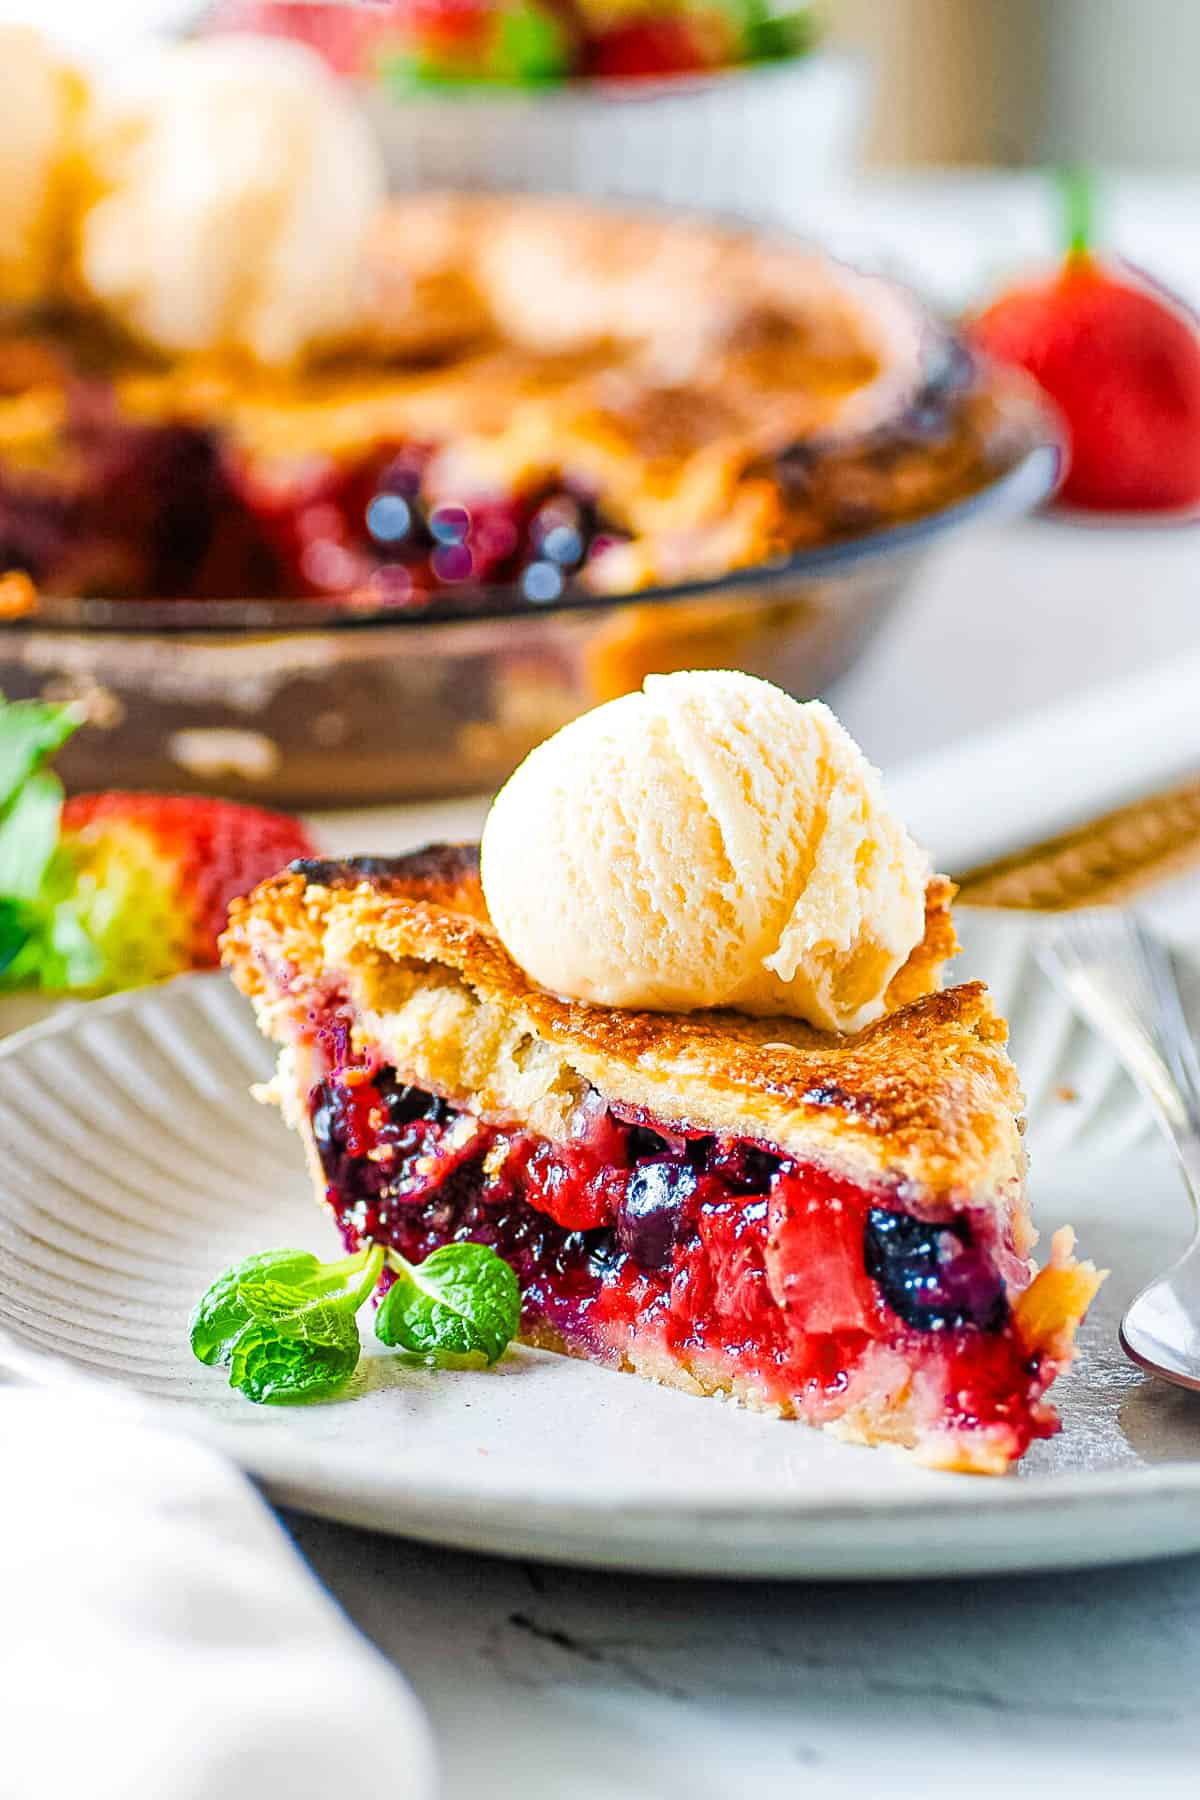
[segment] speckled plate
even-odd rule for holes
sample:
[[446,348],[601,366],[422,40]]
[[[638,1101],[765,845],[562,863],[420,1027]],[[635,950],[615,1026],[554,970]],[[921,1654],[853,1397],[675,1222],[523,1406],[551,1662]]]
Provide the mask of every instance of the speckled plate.
[[246,1091],[272,1061],[243,1003],[221,976],[199,977],[66,1012],[7,1041],[0,1056],[0,1364],[35,1381],[103,1384],[223,1447],[281,1501],[340,1519],[455,1546],[601,1565],[725,1575],[914,1576],[1118,1561],[1200,1549],[1200,1403],[1137,1374],[1117,1349],[1116,1322],[1128,1296],[1182,1241],[1189,1215],[1168,1155],[1154,1139],[1134,1094],[1102,1048],[1074,1024],[1034,970],[1026,921],[975,914],[966,923],[968,970],[987,970],[1011,1016],[1030,1091],[1035,1204],[1042,1223],[1075,1222],[1084,1248],[1115,1271],[1088,1324],[1079,1368],[1056,1388],[1066,1430],[1030,1454],[1019,1476],[998,1481],[932,1474],[888,1453],[848,1447],[817,1433],[535,1351],[514,1349],[492,1373],[415,1372],[370,1345],[349,1394],[327,1405],[256,1410],[190,1357],[186,1327],[191,1303],[216,1272],[252,1250],[292,1241],[329,1253],[331,1229],[312,1205],[297,1143]]

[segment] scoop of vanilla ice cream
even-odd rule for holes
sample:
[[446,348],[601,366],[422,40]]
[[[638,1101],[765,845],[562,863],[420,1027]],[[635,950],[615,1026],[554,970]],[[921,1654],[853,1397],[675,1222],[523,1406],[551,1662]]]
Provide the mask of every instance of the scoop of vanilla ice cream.
[[283,41],[234,36],[159,47],[111,71],[95,95],[87,123],[87,157],[96,196],[78,224],[78,277],[94,299],[134,334],[169,352],[232,351],[273,366],[290,363],[315,346],[351,333],[363,310],[362,262],[367,236],[385,190],[383,159],[352,97],[311,50]]
[[648,678],[644,688],[578,718],[532,752],[493,802],[482,839],[482,882],[492,920],[509,953],[537,982],[560,995],[618,1007],[676,1011],[729,1006],[754,1014],[791,1014],[827,1030],[854,1031],[883,1014],[887,986],[923,936],[928,860],[886,808],[880,776],[826,706],[799,703],[769,683],[732,672],[698,672]]
[[65,249],[69,167],[76,124],[83,101],[83,82],[51,49],[38,32],[20,26],[0,25],[0,301],[24,305],[45,299],[57,286]]

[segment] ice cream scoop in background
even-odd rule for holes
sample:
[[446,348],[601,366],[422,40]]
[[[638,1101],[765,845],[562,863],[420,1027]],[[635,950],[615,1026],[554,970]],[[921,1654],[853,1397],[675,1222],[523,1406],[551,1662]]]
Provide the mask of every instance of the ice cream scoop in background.
[[173,354],[234,354],[267,365],[286,365],[354,334],[364,317],[363,253],[386,186],[382,157],[357,106],[316,54],[298,45],[239,37],[131,48],[120,60],[89,62],[85,76],[34,30],[0,24],[0,301],[24,305],[57,298],[67,289],[145,343]]
[[69,227],[69,207],[77,133],[87,93],[81,77],[33,29],[0,23],[0,302],[17,305],[36,303],[52,293],[61,277]]
[[684,1011],[725,1006],[759,1014],[789,1014],[828,1030],[856,1031],[884,1013],[888,986],[924,936],[928,860],[886,808],[881,778],[826,706],[798,702],[770,684],[738,673],[715,671],[648,678],[642,691],[605,704],[570,724],[532,752],[496,798],[483,832],[482,881],[492,921],[511,955],[540,985],[565,996],[618,1007]]
[[297,45],[232,37],[152,48],[97,77],[87,121],[84,154],[94,197],[79,219],[76,259],[79,282],[91,297],[135,335],[171,353],[229,352],[280,366],[353,331],[363,307],[362,255],[386,185],[381,156],[355,104],[315,54]]

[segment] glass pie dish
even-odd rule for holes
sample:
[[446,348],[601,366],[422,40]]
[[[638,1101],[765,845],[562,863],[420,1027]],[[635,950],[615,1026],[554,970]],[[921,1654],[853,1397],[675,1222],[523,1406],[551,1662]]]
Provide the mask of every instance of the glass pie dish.
[[551,601],[535,602],[510,586],[478,591],[468,612],[448,599],[416,611],[309,600],[123,600],[44,598],[33,613],[0,624],[0,689],[10,696],[76,701],[88,722],[58,757],[69,789],[109,786],[215,792],[291,807],[347,806],[484,789],[499,783],[533,745],[581,711],[640,685],[645,675],[688,667],[739,667],[810,698],[845,671],[929,554],[972,523],[1030,509],[1053,492],[1063,455],[1055,422],[1024,390],[1017,390],[990,478],[967,495],[916,518],[795,552],[783,559],[719,577],[607,597],[568,589]]
[[0,339],[0,575],[0,685],[12,696],[76,702],[88,724],[63,750],[68,785],[218,791],[286,806],[361,804],[489,787],[572,715],[681,666],[741,666],[809,696],[840,674],[927,549],[976,514],[1043,498],[1057,474],[1056,429],[1030,383],[975,356],[905,288],[786,235],[684,213],[628,211],[561,198],[455,193],[391,197],[373,223],[363,253],[362,313],[344,345],[276,369],[213,345],[206,355],[150,349],[84,297],[20,317]]

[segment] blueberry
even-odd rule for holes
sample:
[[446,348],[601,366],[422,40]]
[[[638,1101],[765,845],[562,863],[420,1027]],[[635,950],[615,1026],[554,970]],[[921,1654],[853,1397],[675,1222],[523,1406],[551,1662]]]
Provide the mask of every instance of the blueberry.
[[428,528],[435,540],[440,544],[448,546],[457,546],[465,543],[470,534],[471,526],[471,515],[463,506],[443,504],[435,507],[428,515]]
[[707,1140],[702,1162],[703,1172],[715,1176],[734,1192],[750,1194],[766,1194],[781,1165],[781,1158],[742,1140],[714,1138]]
[[661,1271],[669,1266],[678,1236],[684,1210],[698,1183],[697,1173],[688,1162],[672,1159],[659,1159],[641,1163],[633,1171],[618,1209],[616,1226],[619,1242],[638,1266],[649,1271]]
[[610,1270],[620,1254],[620,1245],[614,1233],[606,1228],[591,1231],[572,1233],[569,1239],[564,1240],[564,1246],[576,1239],[583,1245],[583,1260],[590,1273],[598,1278],[603,1278]]
[[666,1155],[670,1148],[667,1138],[647,1127],[636,1125],[627,1127],[626,1152],[630,1161],[634,1163]]
[[421,1120],[440,1126],[448,1124],[455,1115],[455,1109],[444,1100],[418,1087],[401,1083],[393,1073],[385,1071],[376,1079],[387,1121],[392,1126],[399,1127]]
[[403,1084],[392,1078],[381,1077],[378,1082],[384,1114],[388,1124],[398,1127],[408,1124],[424,1117],[429,1103],[429,1096],[421,1089]]
[[475,566],[473,553],[468,543],[444,541],[437,544],[430,559],[430,564],[433,574],[441,582],[452,583],[470,580]]
[[559,598],[564,590],[564,578],[561,570],[554,562],[539,560],[528,565],[522,576],[522,590],[529,601],[540,603],[549,603]]
[[864,1261],[867,1274],[877,1283],[887,1303],[904,1321],[918,1329],[929,1331],[972,1325],[989,1332],[1001,1330],[1009,1314],[1003,1281],[984,1249],[975,1243],[969,1221],[963,1218],[933,1224],[905,1213],[872,1207],[864,1230]]
[[568,524],[557,524],[545,533],[541,546],[543,556],[564,567],[573,568],[582,560],[584,547],[581,534],[575,526]]
[[379,543],[389,545],[400,543],[410,534],[413,524],[413,511],[408,501],[398,494],[378,493],[371,500],[366,509],[366,525],[371,536]]

